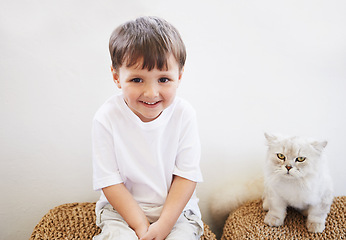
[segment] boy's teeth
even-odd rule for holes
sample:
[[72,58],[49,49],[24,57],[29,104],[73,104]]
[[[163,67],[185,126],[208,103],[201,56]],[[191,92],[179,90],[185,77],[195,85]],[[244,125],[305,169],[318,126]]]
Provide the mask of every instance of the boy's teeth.
[[155,104],[156,102],[153,103],[145,102],[144,103],[151,105]]

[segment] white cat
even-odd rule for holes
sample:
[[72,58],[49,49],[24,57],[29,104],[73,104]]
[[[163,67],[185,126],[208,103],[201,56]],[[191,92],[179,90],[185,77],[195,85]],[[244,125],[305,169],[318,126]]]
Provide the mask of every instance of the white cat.
[[282,225],[286,216],[286,208],[289,206],[303,211],[307,218],[306,225],[309,232],[322,232],[325,227],[325,220],[329,212],[333,199],[333,188],[331,178],[329,174],[326,160],[323,156],[322,151],[328,143],[325,141],[321,142],[309,140],[297,137],[282,137],[273,135],[265,134],[268,145],[268,152],[265,167],[265,186],[263,202],[263,208],[268,212],[263,222],[271,226],[278,226]]
[[218,190],[213,196],[210,202],[210,210],[211,216],[215,222],[215,229],[222,227],[228,215],[243,203],[263,197],[263,208],[268,212],[264,220],[265,223],[271,226],[278,226],[282,225],[286,216],[286,210],[289,206],[303,211],[307,216],[307,229],[311,232],[322,232],[325,227],[325,220],[330,209],[333,199],[333,190],[331,178],[328,172],[327,162],[322,153],[327,143],[326,141],[320,142],[297,137],[283,137],[275,135],[265,134],[268,146],[267,157],[264,166],[264,178],[259,178],[241,182],[235,181],[222,187],[222,191]]

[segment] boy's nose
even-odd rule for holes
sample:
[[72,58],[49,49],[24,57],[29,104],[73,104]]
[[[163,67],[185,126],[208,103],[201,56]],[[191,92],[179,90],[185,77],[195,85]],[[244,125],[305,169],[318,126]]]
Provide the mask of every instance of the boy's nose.
[[145,97],[152,98],[156,97],[160,94],[158,94],[159,92],[157,87],[153,85],[149,85],[145,87],[144,94]]

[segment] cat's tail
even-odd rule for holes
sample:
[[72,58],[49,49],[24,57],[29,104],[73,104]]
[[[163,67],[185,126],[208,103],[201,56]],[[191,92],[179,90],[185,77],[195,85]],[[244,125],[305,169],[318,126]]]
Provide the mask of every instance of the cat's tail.
[[244,203],[261,198],[263,194],[264,184],[263,177],[259,177],[251,180],[237,181],[232,181],[228,184],[224,185],[215,191],[210,199],[210,214],[216,228],[222,228],[229,214],[235,210]]

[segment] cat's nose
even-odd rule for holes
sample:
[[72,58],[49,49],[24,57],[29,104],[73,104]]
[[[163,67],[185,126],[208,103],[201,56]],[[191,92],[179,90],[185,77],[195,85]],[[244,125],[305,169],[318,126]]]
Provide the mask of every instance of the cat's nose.
[[288,171],[293,168],[292,167],[291,165],[287,165],[285,166]]

